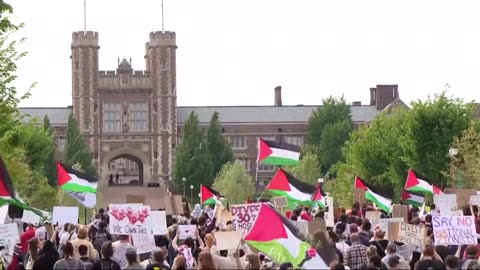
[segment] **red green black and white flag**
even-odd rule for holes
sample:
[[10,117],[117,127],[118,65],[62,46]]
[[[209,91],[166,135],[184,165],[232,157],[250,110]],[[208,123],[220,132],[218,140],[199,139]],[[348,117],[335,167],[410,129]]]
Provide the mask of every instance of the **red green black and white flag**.
[[97,179],[61,163],[57,161],[57,174],[59,187],[66,192],[75,199],[81,204],[86,207],[93,208],[96,204]]
[[270,141],[259,138],[258,143],[258,148],[257,163],[260,164],[282,166],[287,166],[298,165],[300,161],[300,147],[292,144],[273,142],[275,141]]
[[420,207],[424,204],[425,200],[425,195],[421,193],[419,193],[403,190],[402,193],[402,197],[401,199],[403,203],[418,207]]
[[201,204],[207,204],[211,205],[211,204],[215,205],[217,201],[221,200],[222,197],[220,196],[219,192],[216,191],[211,188],[204,185],[201,185],[201,192],[200,190],[201,196]]
[[288,208],[293,209],[299,205],[312,206],[312,196],[317,189],[313,186],[296,179],[290,174],[282,169],[279,169],[270,182],[266,188],[273,195],[279,197],[287,196],[288,202]]
[[421,180],[411,168],[408,172],[408,174],[404,190],[423,193],[436,194],[441,194],[443,193],[441,189],[433,184],[431,184],[426,180],[422,179]]
[[313,205],[317,205],[321,208],[325,208],[326,206],[326,195],[321,188],[319,184],[312,198],[313,204]]
[[392,200],[385,197],[381,195],[377,192],[374,192],[371,187],[367,186],[363,180],[360,177],[356,176],[355,179],[355,183],[354,187],[357,188],[366,190],[365,191],[365,199],[369,200],[375,203],[379,208],[388,213],[391,212]]

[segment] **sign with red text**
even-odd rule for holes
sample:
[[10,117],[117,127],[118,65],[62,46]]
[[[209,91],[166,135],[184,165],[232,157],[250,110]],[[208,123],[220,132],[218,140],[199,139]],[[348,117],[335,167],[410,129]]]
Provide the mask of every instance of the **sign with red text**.
[[140,205],[111,204],[110,204],[109,207],[109,212],[108,212],[110,221],[109,228],[109,232],[112,234],[121,234],[125,235],[144,234],[151,234],[152,232],[151,223],[149,219],[151,217],[150,212],[150,206]]
[[432,222],[433,228],[435,241],[435,245],[462,245],[477,244],[477,237],[476,232],[475,221],[474,216],[432,216]]
[[255,222],[260,210],[262,203],[256,203],[254,204],[248,204],[236,205],[230,206],[230,211],[232,215],[233,219],[232,224],[234,231],[244,231],[245,235],[251,230]]

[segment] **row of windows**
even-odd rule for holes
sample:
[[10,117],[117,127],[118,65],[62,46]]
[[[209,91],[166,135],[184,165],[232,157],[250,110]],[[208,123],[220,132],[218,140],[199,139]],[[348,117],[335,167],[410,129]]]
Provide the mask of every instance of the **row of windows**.
[[[136,103],[128,103],[129,123],[129,131],[148,131],[148,125],[147,104],[143,102],[138,102]],[[120,103],[103,103],[103,132],[120,132],[122,128],[121,126],[122,114],[122,109]]]
[[[235,135],[231,136],[228,136],[228,139],[233,150],[234,149],[246,149],[247,147],[247,136]],[[304,136],[298,135],[285,135],[284,138],[285,142],[291,144],[296,145],[300,147],[303,146],[304,142]],[[268,136],[266,137],[262,137],[263,139],[268,140],[275,141],[275,137],[273,136]]]

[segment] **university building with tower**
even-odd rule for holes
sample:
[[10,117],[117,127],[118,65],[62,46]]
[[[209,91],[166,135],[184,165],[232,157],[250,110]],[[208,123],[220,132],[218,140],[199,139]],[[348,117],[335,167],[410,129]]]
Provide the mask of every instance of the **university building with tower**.
[[[111,202],[126,202],[126,196],[145,196],[148,204],[155,208],[163,208],[163,199],[159,195],[164,194],[171,185],[173,170],[175,146],[181,142],[183,124],[193,110],[197,113],[201,126],[207,127],[214,112],[218,111],[223,127],[222,131],[231,144],[236,158],[242,161],[247,171],[255,178],[256,172],[256,147],[258,138],[294,144],[301,146],[306,142],[306,130],[309,117],[318,106],[286,106],[282,105],[281,86],[274,88],[274,104],[267,106],[177,106],[176,69],[176,34],[172,32],[151,32],[145,47],[145,70],[133,70],[128,59],[118,60],[117,70],[105,71],[99,69],[99,33],[91,32],[73,32],[71,48],[72,88],[72,106],[55,108],[49,107],[26,107],[19,109],[23,114],[41,119],[47,114],[55,131],[57,159],[62,160],[65,148],[67,123],[69,114],[73,113],[86,140],[93,154],[99,177],[98,189],[102,192],[104,205]],[[351,105],[352,119],[356,125],[367,123],[375,118],[377,114],[395,104],[405,104],[400,100],[397,85],[379,85],[369,89],[370,102],[367,106],[355,101]],[[259,165],[258,170],[259,185],[264,186],[274,174],[275,168],[268,165]]]

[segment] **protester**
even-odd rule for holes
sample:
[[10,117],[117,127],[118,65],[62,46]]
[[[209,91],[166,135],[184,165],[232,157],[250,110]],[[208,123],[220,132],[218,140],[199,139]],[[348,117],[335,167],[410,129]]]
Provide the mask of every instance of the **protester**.
[[39,252],[39,256],[37,260],[34,262],[33,266],[33,270],[42,270],[53,269],[55,262],[60,259],[60,256],[53,243],[49,240],[48,240],[43,243],[43,245],[41,251]]
[[78,259],[80,256],[79,251],[79,247],[82,245],[86,246],[88,250],[88,256],[92,261],[96,261],[97,259],[97,253],[92,243],[87,239],[88,235],[88,229],[84,226],[83,226],[79,229],[78,238],[72,241],[70,241],[74,247],[74,257]]
[[91,270],[93,266],[93,261],[89,256],[89,251],[87,246],[85,245],[80,245],[78,248],[78,252],[80,256],[80,258],[79,259],[84,263],[86,270]]
[[121,270],[119,263],[112,259],[113,253],[114,255],[114,250],[111,242],[106,242],[102,244],[101,255],[101,259],[97,261],[93,264],[92,270],[102,270],[106,269],[115,270]]
[[35,237],[35,229],[32,223],[25,225],[27,226],[24,233],[22,233],[20,237],[21,249],[23,253],[27,253],[28,249],[28,241],[33,238]]
[[346,265],[347,265],[352,269],[358,269],[361,265],[363,263],[367,261],[368,260],[367,253],[366,254],[367,247],[361,244],[360,242],[360,238],[358,234],[359,233],[354,233],[350,235],[350,240],[352,244],[350,248],[346,251],[344,259]]
[[28,259],[27,263],[25,267],[28,270],[29,270],[33,269],[33,265],[36,260],[37,260],[39,256],[40,242],[38,238],[34,237],[35,238],[31,238],[28,242]]
[[63,246],[62,254],[63,252],[63,259],[58,260],[55,264],[53,268],[54,269],[62,270],[65,269],[75,269],[84,270],[86,269],[84,263],[78,259],[77,259],[73,257],[74,249],[72,243],[68,242]]
[[[126,267],[128,264],[128,262],[125,255],[128,248],[133,248],[133,247],[129,242],[129,236],[127,235],[119,235],[118,237],[118,241],[114,242],[113,242],[112,246],[113,250],[113,254],[112,259],[116,261],[120,266],[122,268]],[[102,249],[103,251],[103,246]]]
[[127,249],[125,254],[128,264],[127,266],[122,269],[133,269],[131,270],[140,269],[144,269],[144,268],[138,261],[138,257],[136,248],[132,247]]

